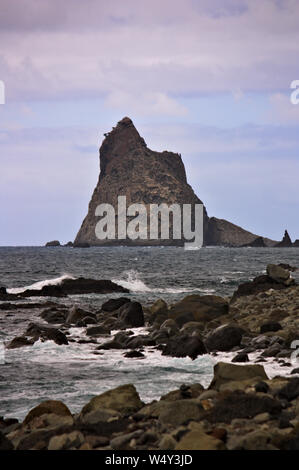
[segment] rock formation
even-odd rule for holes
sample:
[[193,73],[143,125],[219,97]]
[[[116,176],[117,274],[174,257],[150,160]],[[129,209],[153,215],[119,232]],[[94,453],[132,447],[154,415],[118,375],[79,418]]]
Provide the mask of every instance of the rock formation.
[[285,230],[284,235],[282,241],[276,244],[275,247],[292,247],[293,245],[290,237],[287,231],[288,230]]
[[[188,183],[186,177],[185,169],[180,155],[169,151],[157,152],[150,150],[130,119],[125,116],[110,133],[106,134],[100,149],[100,173],[98,183],[94,191],[89,205],[88,212],[75,239],[74,246],[91,245],[181,245],[187,240],[168,239],[161,239],[160,234],[158,239],[138,239],[133,241],[128,238],[121,240],[117,238],[113,240],[101,240],[96,237],[95,228],[99,218],[95,216],[96,207],[100,204],[107,203],[114,207],[117,216],[118,196],[126,196],[127,206],[135,203],[144,204],[148,210],[150,204],[160,204],[164,202],[168,205],[175,203],[180,205],[187,204],[193,205],[202,203]],[[259,237],[253,234],[227,221],[213,217],[209,218],[204,206],[204,245],[213,245],[238,246],[251,243]],[[272,240],[264,239],[266,245],[271,246],[275,244]],[[170,219],[170,235],[172,235],[172,223]]]

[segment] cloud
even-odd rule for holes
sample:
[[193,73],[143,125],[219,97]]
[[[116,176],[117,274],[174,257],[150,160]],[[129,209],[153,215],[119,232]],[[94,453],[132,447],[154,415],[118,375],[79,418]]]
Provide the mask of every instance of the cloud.
[[0,61],[1,77],[7,85],[7,100],[53,99],[104,96],[113,104],[113,95],[121,93],[132,95],[136,92],[156,96],[157,105],[153,107],[153,114],[158,109],[181,113],[170,101],[187,94],[216,93],[220,91],[251,90],[277,92],[287,88],[296,73],[298,53],[299,33],[297,23],[299,4],[293,0],[278,1],[264,0],[198,2],[193,0],[166,0],[162,2],[153,0],[148,5],[136,0],[88,1],[75,0],[71,2],[26,0],[20,3],[15,0],[2,0],[3,6],[0,19],[1,33],[1,54]]
[[186,116],[188,109],[180,104],[174,99],[161,92],[139,93],[132,94],[119,90],[109,93],[105,101],[105,106],[121,110],[123,114],[129,114],[129,115],[137,113],[141,116],[153,116],[157,115],[174,116]]

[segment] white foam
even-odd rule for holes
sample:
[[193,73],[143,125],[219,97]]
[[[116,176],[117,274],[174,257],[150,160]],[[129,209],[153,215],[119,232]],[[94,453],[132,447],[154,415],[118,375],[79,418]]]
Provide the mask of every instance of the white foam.
[[112,281],[123,287],[128,289],[132,292],[139,293],[154,293],[169,294],[188,293],[195,292],[212,293],[216,291],[213,289],[203,289],[197,288],[183,287],[175,288],[177,287],[161,288],[152,288],[146,285],[144,281],[140,278],[140,274],[134,270],[124,271],[121,278],[112,279]]
[[7,289],[7,293],[16,294],[22,293],[23,292],[29,289],[32,290],[40,290],[45,286],[53,285],[57,285],[61,284],[64,280],[69,279],[76,279],[76,278],[68,274],[64,274],[59,277],[51,279],[48,279],[41,281],[36,282],[31,285],[18,288],[11,288]]

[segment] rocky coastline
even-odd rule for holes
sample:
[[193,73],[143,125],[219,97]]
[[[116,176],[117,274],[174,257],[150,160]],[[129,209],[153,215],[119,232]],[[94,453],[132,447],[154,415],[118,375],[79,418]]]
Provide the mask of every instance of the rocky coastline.
[[[6,343],[8,349],[29,347],[37,341],[53,341],[59,345],[67,345],[74,340],[69,330],[74,326],[85,329],[86,339],[82,340],[98,354],[102,350],[122,350],[125,357],[143,359],[147,347],[157,348],[165,356],[194,358],[209,353],[217,357],[222,352],[232,352],[231,362],[218,362],[215,367],[213,380],[206,390],[200,383],[184,384],[151,403],[142,403],[134,384],[123,385],[91,399],[78,414],[74,414],[60,401],[48,400],[31,409],[22,423],[10,418],[0,417],[0,449],[7,450],[47,449],[51,450],[80,449],[129,450],[135,449],[186,450],[299,449],[299,367],[296,363],[296,343],[299,339],[299,289],[290,273],[297,268],[284,264],[267,266],[266,273],[240,285],[229,299],[214,295],[189,295],[172,305],[159,298],[153,305],[145,306],[125,296],[108,300],[97,310],[86,310],[75,305],[71,307],[50,300],[46,302],[24,303],[24,298],[15,303],[9,301],[0,303],[1,313],[12,312],[20,307],[38,309],[41,322],[31,322],[23,334]],[[281,374],[271,379],[267,376],[263,364],[270,356],[281,368]],[[285,366],[292,367],[292,374],[286,378],[284,371]],[[131,329],[143,327],[142,333],[133,334]]]

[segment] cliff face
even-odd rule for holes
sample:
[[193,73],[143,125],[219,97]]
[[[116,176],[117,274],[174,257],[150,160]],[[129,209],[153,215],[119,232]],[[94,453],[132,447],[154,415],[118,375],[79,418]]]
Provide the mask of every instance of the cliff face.
[[[100,173],[98,183],[94,191],[89,205],[88,212],[75,239],[75,244],[106,245],[182,245],[185,240],[164,239],[152,240],[132,240],[128,238],[123,240],[101,240],[96,237],[95,228],[99,218],[95,216],[96,207],[103,203],[109,203],[114,207],[117,217],[118,196],[126,196],[127,207],[134,203],[143,203],[149,211],[149,204],[189,204],[193,205],[202,203],[187,182],[184,165],[179,154],[166,151],[158,152],[150,150],[130,119],[126,117],[120,121],[110,133],[106,134],[100,149]],[[204,244],[217,245],[239,245],[251,242],[258,237],[228,222],[214,218],[210,220],[204,207]],[[170,220],[170,233],[172,233],[172,224]]]

